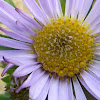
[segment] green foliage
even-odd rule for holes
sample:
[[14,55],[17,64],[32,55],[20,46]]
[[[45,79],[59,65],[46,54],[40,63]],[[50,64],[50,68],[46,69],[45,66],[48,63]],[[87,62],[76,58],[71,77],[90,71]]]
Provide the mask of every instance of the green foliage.
[[0,50],[16,50],[14,48],[4,47],[5,46],[0,46]]
[[[7,71],[7,76],[1,79],[2,81],[6,83],[6,86],[5,87],[7,92],[4,94],[0,95],[0,100],[9,100],[9,96],[10,97],[8,93],[6,93],[10,91],[10,89],[12,78],[11,76],[13,72],[14,72],[17,67],[18,66],[15,66],[13,67]],[[5,68],[7,64],[4,62],[3,61],[0,67]]]
[[[22,90],[18,93],[16,93],[16,89],[17,91],[18,87],[20,87],[20,86],[23,82],[22,83],[21,78],[17,78],[17,80],[18,84],[16,84],[14,77],[13,78],[12,74],[15,70],[17,67],[18,66],[13,66],[12,68],[7,71],[7,76],[1,79],[2,81],[6,83],[6,86],[5,87],[7,92],[5,93],[7,94],[4,94],[0,95],[0,100],[28,100],[29,99],[28,95],[29,97],[29,89],[27,88]],[[2,63],[2,68],[6,68],[5,67],[7,64],[3,62]],[[11,90],[10,86],[11,87],[13,88],[12,92]]]
[[4,38],[14,39],[6,35],[0,34],[0,37],[6,37]]
[[9,95],[7,91],[5,94],[1,94],[0,96],[0,100],[9,100],[10,95]]
[[7,76],[1,79],[3,82],[9,83],[10,81],[10,76]]
[[60,0],[63,13],[64,15],[65,13],[65,8],[66,0]]
[[16,7],[12,0],[3,0],[9,3],[11,5],[16,8]]

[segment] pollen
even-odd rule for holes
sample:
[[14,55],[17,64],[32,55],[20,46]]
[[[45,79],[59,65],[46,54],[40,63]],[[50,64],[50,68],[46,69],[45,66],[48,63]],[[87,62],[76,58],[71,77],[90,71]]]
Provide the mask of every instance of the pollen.
[[50,76],[51,74],[55,74],[57,75],[61,78],[68,77],[66,78],[74,77],[78,74],[84,70],[86,70],[88,66],[89,62],[91,62],[92,58],[95,55],[92,53],[95,48],[93,48],[95,43],[95,37],[94,35],[90,35],[90,32],[86,31],[88,30],[88,26],[82,25],[79,21],[75,19],[76,20],[69,18],[60,18],[58,19],[50,20],[50,24],[49,22],[46,27],[45,25],[42,30],[38,31],[37,32],[37,36],[33,39],[35,40],[34,47],[36,53],[38,57],[37,56],[37,61],[41,63],[42,63],[42,65],[43,69],[50,72]]

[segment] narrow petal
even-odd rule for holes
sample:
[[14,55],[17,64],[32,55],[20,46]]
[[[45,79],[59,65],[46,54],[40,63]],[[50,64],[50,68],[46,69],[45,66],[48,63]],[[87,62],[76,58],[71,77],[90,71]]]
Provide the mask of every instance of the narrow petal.
[[20,62],[21,64],[25,64],[29,63],[36,62],[36,58],[32,57],[31,58],[31,54],[30,56],[28,55],[21,57],[17,57],[9,58],[9,61],[13,63],[14,60]]
[[50,79],[49,77],[48,82],[46,82],[46,84],[38,98],[34,100],[45,100],[48,94],[49,89],[52,83],[52,78]]
[[[100,46],[98,46],[95,51],[92,52],[96,55],[96,57],[99,61],[100,59]],[[100,42],[100,40],[97,41]]]
[[76,100],[87,100],[85,95],[83,91],[81,86],[80,85],[80,84],[77,79],[75,80],[73,80],[74,89],[75,89]]
[[19,66],[23,64],[18,61],[14,60],[10,60],[4,57],[3,58],[3,59],[5,62],[13,64]]
[[41,6],[41,7],[44,11],[50,20],[50,18],[56,18],[58,16],[56,15],[61,16],[62,12],[60,1],[61,0],[44,0],[46,1],[42,0],[39,0],[39,2]]
[[58,95],[59,83],[59,79],[57,78],[53,78],[52,83],[50,87],[49,93],[48,96],[48,100],[58,100]]
[[64,80],[60,80],[59,85],[59,100],[69,100],[68,89],[68,85],[67,80],[62,81]]
[[50,5],[49,1],[51,0],[38,0],[41,7],[45,13],[48,17],[49,18],[53,18],[52,9],[50,6]]
[[73,0],[73,2],[71,12],[71,18],[72,18],[76,19],[79,11],[79,8],[80,0]]
[[[85,19],[86,15],[87,15],[90,8],[93,2],[93,0],[84,0],[82,6],[82,8],[79,12],[79,16],[78,17],[80,21]],[[81,6],[81,5],[80,4],[80,6]]]
[[69,100],[74,100],[73,92],[72,85],[71,79],[68,84],[68,90]]
[[28,33],[33,36],[37,35],[36,34],[35,32],[25,25],[23,25],[25,24],[19,21],[16,21],[16,23],[18,26],[19,27]]
[[[87,89],[88,92],[96,98],[98,98],[93,91],[91,91],[91,90],[87,85],[84,80],[79,77],[78,77],[83,86]],[[98,100],[99,100],[100,99],[98,99]]]
[[65,12],[65,16],[70,17],[72,7],[73,1],[74,0],[66,0]]
[[[90,23],[95,19],[98,14],[99,14],[100,11],[100,0],[97,0],[92,8],[92,9],[86,19],[86,18],[85,23],[92,25]],[[87,0],[88,1],[88,0]],[[89,1],[90,1],[90,0]]]
[[[90,26],[88,30],[92,30],[94,32],[90,33],[93,35],[94,34],[100,34],[100,24],[97,25],[92,27]],[[95,23],[95,22],[94,21],[94,23]]]
[[[4,12],[5,13],[12,18],[19,20],[17,19],[19,19],[24,22],[26,22],[26,20],[25,20],[18,14],[13,6],[3,0],[0,0],[0,8],[1,12]],[[4,15],[4,17],[5,17],[5,16]]]
[[100,19],[100,13],[92,20],[90,21],[92,22],[88,22],[89,26],[90,27],[87,29],[91,30],[95,30],[93,29],[97,27],[97,24],[99,27]]
[[22,77],[21,78],[21,83],[22,83],[27,79],[27,75]]
[[45,73],[41,79],[34,85],[31,86],[29,90],[29,96],[31,99],[35,99],[40,95],[43,90],[43,88],[44,88],[49,77],[49,74]]
[[[44,75],[45,71],[41,70],[42,69],[37,69],[37,70],[32,72],[27,79],[16,91],[17,94],[21,89],[29,87],[32,85],[35,85],[38,80]],[[33,77],[34,77],[34,78],[33,79]]]
[[38,63],[38,62],[32,62],[34,63],[22,65],[20,66],[14,71],[13,76],[15,77],[19,77],[24,76],[32,72],[33,71],[35,71],[42,66],[39,64]]
[[62,14],[62,9],[61,5],[60,0],[55,0],[56,2],[56,8],[58,16],[61,17],[61,16],[63,13]]
[[[3,0],[1,0],[0,3],[0,22],[4,24],[13,30],[17,30],[17,27],[15,22],[18,20],[22,22],[26,25],[32,29],[33,29],[33,25],[29,22],[23,18],[16,12],[15,8],[8,3]],[[20,31],[22,31],[22,29],[21,28],[19,32],[22,33]],[[5,21],[6,21],[6,22],[5,23]]]
[[99,81],[95,78],[94,77],[94,76],[89,74],[88,72],[84,71],[85,72],[81,73],[81,75],[83,79],[81,80],[85,80],[84,81],[88,87],[89,89],[90,90],[91,90],[94,95],[95,93],[95,97],[98,99],[100,99],[100,81]]
[[21,57],[28,57],[32,58],[33,56],[33,59],[37,57],[36,56],[35,54],[30,54],[29,52],[31,51],[25,50],[0,50],[0,61],[2,61],[4,59],[1,57],[5,56],[3,57],[10,59],[8,58]]
[[3,46],[12,48],[21,49],[27,50],[31,50],[31,48],[29,44],[27,43],[23,43],[25,42],[18,41],[11,39],[0,37],[0,45]]
[[14,77],[15,84],[18,86],[18,82],[17,77]]
[[1,75],[3,77],[9,69],[13,67],[15,65],[10,63],[4,68],[4,69]]
[[26,37],[23,36],[23,35],[15,33],[11,31],[0,27],[1,32],[2,31],[7,35],[15,39],[26,42],[33,43],[32,39],[30,39]]
[[[30,38],[29,34],[26,34],[25,31],[24,31],[17,26],[16,23],[17,19],[16,21],[13,21],[9,18],[5,15],[3,14],[0,14],[1,15],[3,16],[1,17],[0,15],[0,22],[5,25],[9,28],[17,33],[29,38]],[[5,16],[7,17],[7,18],[2,17]]]
[[[9,28],[15,32],[24,36],[30,38],[30,34],[26,32],[19,27],[18,26],[16,23],[17,20],[13,21],[12,21],[10,17],[9,19],[6,15],[2,14],[0,14],[0,18],[0,22],[5,25]],[[4,17],[3,16],[6,16],[6,18]],[[2,15],[2,18],[1,16]]]
[[48,21],[47,17],[46,17],[38,5],[35,1],[36,0],[23,0],[25,4],[34,17],[43,24],[44,24],[45,26]]
[[22,17],[28,21],[33,24],[34,29],[41,29],[42,28],[40,24],[33,18],[20,9],[19,8],[15,8],[15,9]]
[[100,79],[100,61],[94,61],[94,63],[89,65],[88,71],[89,70],[99,77]]
[[56,6],[56,0],[49,0],[49,4],[52,12],[53,18],[56,18],[57,16],[57,12],[56,8],[57,4]]

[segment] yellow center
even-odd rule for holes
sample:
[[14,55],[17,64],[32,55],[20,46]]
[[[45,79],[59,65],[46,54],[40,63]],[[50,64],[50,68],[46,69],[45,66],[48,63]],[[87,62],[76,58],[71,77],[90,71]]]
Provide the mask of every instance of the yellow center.
[[87,67],[89,63],[94,55],[92,52],[95,49],[93,48],[94,44],[95,36],[92,35],[91,37],[90,32],[87,32],[87,28],[89,27],[82,24],[77,20],[76,20],[69,18],[64,19],[62,18],[63,19],[58,19],[52,20],[46,27],[45,25],[41,31],[38,31],[37,35],[34,39],[35,41],[34,45],[35,51],[36,52],[38,56],[37,60],[41,63],[43,64],[43,69],[48,71],[51,73],[55,73],[60,77],[72,77],[77,74],[83,70],[87,69]]

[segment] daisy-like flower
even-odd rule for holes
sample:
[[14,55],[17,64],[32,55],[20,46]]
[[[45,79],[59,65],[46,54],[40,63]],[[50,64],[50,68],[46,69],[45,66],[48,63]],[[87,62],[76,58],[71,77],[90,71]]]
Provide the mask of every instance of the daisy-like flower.
[[[23,77],[29,74],[29,76],[24,82],[16,91],[17,94],[21,89],[29,87],[29,96],[30,100],[45,100],[47,96],[49,100],[74,100],[75,98],[78,100],[86,100],[86,97],[82,89],[80,83],[96,98],[100,100],[100,63],[98,59],[100,58],[100,23],[100,0],[97,0],[93,6],[93,2],[95,0],[66,0],[65,13],[63,15],[60,0],[38,0],[39,5],[33,0],[23,0],[26,6],[34,17],[34,18],[31,17],[24,12],[17,8],[14,8],[3,0],[0,0],[0,22],[7,26],[10,30],[5,29],[0,27],[0,30],[4,32],[7,35],[14,39],[11,39],[0,37],[0,45],[7,47],[14,48],[17,50],[4,50],[0,51],[0,59],[1,61],[5,60],[8,64],[4,70],[2,76],[14,65],[20,66],[14,71],[13,76],[16,77]],[[92,5],[92,9],[90,9]]]

